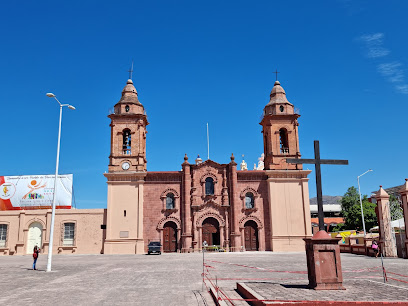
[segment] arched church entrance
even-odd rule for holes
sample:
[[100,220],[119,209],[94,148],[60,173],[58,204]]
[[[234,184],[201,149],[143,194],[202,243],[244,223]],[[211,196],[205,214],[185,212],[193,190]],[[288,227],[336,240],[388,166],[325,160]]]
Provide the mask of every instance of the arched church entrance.
[[177,226],[174,222],[168,221],[170,222],[166,222],[163,228],[163,252],[177,252]]
[[245,223],[244,227],[245,245],[245,250],[248,251],[257,251],[259,250],[258,231],[258,227],[255,221],[250,220]]
[[202,228],[202,242],[206,241],[208,245],[220,245],[220,235],[219,224],[217,220],[215,218],[209,217],[203,221]]
[[27,254],[32,254],[33,252],[34,246],[38,246],[38,247],[42,248],[42,235],[43,227],[41,223],[37,222],[34,222],[30,224],[28,232],[27,243],[27,251],[26,249]]

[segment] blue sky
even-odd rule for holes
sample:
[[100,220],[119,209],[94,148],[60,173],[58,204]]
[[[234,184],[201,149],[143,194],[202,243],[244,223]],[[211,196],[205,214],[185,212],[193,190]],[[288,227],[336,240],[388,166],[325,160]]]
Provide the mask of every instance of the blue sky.
[[[290,102],[300,109],[299,130],[301,155],[305,158],[313,158],[313,140],[320,140],[321,158],[348,159],[350,166],[323,166],[323,195],[342,195],[349,186],[357,184],[356,177],[372,167],[374,171],[361,178],[362,193],[368,194],[380,186],[389,187],[402,184],[408,175],[405,154],[408,148],[405,135],[408,110],[408,76],[407,1],[394,1],[344,0],[322,1],[18,1],[3,2],[0,12],[0,87],[2,137],[0,175],[54,174],[55,166],[59,108],[55,100],[45,97],[45,92],[53,92],[61,102],[75,105],[76,111],[64,109],[59,173],[73,173],[75,201],[78,208],[106,208],[107,185],[103,173],[107,171],[110,140],[108,112],[119,99],[127,79],[129,66],[134,61],[133,80],[148,116],[147,155],[148,171],[179,170],[185,152],[193,162],[198,153],[206,159],[206,122],[210,128],[210,158],[220,163],[228,163],[232,151],[240,163],[242,153],[251,170],[263,150],[260,118],[275,79],[274,70],[280,71],[279,78]],[[311,198],[316,195],[313,172],[309,186]]]

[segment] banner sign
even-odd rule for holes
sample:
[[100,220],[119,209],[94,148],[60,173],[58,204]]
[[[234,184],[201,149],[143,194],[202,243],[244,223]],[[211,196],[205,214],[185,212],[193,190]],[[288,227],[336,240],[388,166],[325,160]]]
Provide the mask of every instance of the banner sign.
[[[54,175],[32,175],[28,176],[0,176],[0,210],[12,210],[35,209],[48,209],[52,208],[54,193]],[[57,185],[56,208],[65,209],[70,209],[72,204],[72,198],[73,174],[68,174],[66,175],[58,175]]]

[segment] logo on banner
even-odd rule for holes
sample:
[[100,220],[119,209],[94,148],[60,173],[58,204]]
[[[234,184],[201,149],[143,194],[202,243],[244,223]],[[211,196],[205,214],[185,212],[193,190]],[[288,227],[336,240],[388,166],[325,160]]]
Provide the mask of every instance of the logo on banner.
[[41,181],[37,182],[36,180],[33,180],[27,185],[30,190],[30,191],[23,196],[22,199],[33,199],[31,200],[39,199],[43,199],[44,197],[44,195],[33,191],[46,187],[47,183],[44,183],[43,186]]
[[7,200],[11,198],[15,194],[16,188],[14,184],[12,183],[6,182],[1,185],[0,186],[0,198],[4,200]]

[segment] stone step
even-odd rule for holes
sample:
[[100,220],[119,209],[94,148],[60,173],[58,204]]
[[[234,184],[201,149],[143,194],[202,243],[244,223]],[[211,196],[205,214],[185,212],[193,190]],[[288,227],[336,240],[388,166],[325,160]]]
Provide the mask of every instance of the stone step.
[[246,301],[242,300],[245,299],[235,290],[226,290],[222,288],[221,289],[225,295],[229,298],[233,300],[231,302],[227,301],[223,295],[221,295],[224,299],[227,305],[243,306],[247,306],[249,305]]

